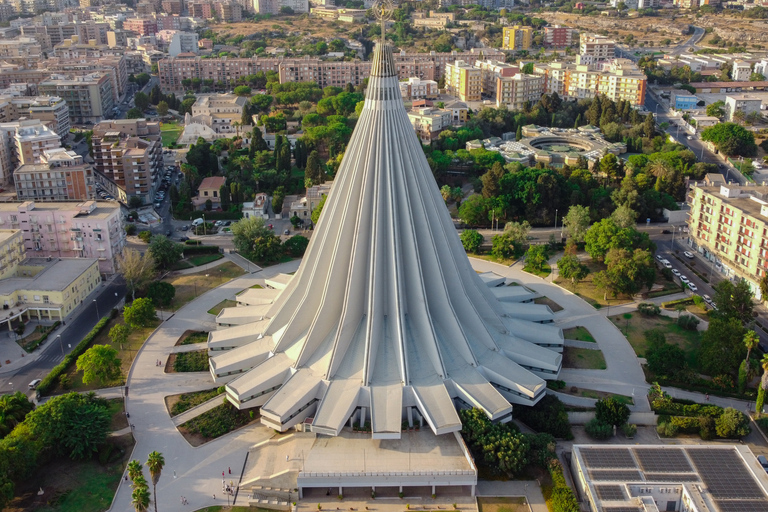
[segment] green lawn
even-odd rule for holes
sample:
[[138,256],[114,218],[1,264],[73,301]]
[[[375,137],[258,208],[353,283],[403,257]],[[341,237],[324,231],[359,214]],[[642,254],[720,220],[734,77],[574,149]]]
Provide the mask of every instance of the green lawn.
[[207,343],[209,333],[204,331],[199,331],[187,330],[182,335],[177,342],[176,345],[185,345],[201,343]]
[[215,267],[207,271],[203,271],[191,274],[177,275],[166,277],[163,281],[168,282],[176,287],[176,293],[172,305],[172,310],[177,310],[198,296],[220,285],[244,274],[244,270],[232,262],[226,262]]
[[570,347],[566,346],[563,353],[563,368],[584,369],[596,369],[603,370],[607,368],[604,356],[600,350],[594,350]]
[[564,338],[569,339],[583,341],[587,342],[596,343],[596,341],[586,327],[580,326],[570,328],[563,330]]
[[202,255],[194,256],[187,259],[188,262],[194,266],[202,266],[211,262],[216,261],[223,258],[223,254],[204,254]]
[[[234,307],[238,304],[235,300],[225,299],[216,305],[212,308],[208,310],[208,314],[217,315],[225,308]],[[207,332],[206,335],[207,337]]]
[[162,145],[165,147],[169,146],[177,141],[183,131],[184,127],[177,123],[173,122],[171,123],[162,123],[161,128],[161,133]]
[[614,316],[610,318],[626,337],[637,355],[643,358],[646,348],[645,331],[653,329],[659,329],[664,333],[667,342],[678,346],[685,351],[689,365],[693,368],[698,368],[697,355],[701,340],[701,333],[697,331],[688,331],[677,326],[675,320],[667,317],[661,316],[650,317],[635,313],[628,319],[623,315]]
[[177,395],[170,395],[165,398],[167,406],[170,412],[171,416],[176,416],[223,393],[223,385],[222,387],[213,389]]
[[537,276],[543,278],[547,277],[551,272],[551,268],[549,264],[544,264],[541,270],[535,270],[530,267],[530,265],[523,266],[523,270],[527,272]]
[[208,361],[208,350],[200,350],[202,351],[183,352],[172,354],[173,360],[173,371],[178,372],[202,372],[208,370],[209,366]]

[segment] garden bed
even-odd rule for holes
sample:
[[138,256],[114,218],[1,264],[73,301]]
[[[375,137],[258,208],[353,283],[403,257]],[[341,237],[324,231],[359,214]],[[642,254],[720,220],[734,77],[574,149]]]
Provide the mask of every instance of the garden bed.
[[587,349],[564,346],[562,368],[581,369],[592,369],[605,370],[607,367],[602,351],[598,350]]
[[257,410],[239,410],[223,398],[224,403],[192,419],[178,427],[179,431],[190,444],[196,447],[257,421],[260,417]]
[[596,343],[596,341],[587,328],[582,326],[578,326],[563,330],[563,335],[565,339],[569,339],[593,343]]
[[166,373],[197,372],[201,372],[208,371],[209,367],[208,360],[208,350],[200,350],[198,351],[173,353],[169,356],[165,369]]
[[209,333],[204,331],[186,330],[182,335],[176,343],[175,346],[194,344],[203,343],[207,342]]
[[242,268],[229,261],[209,270],[190,274],[173,274],[162,280],[174,285],[176,289],[176,293],[171,306],[174,311],[177,310],[200,295],[233,279],[242,276],[245,272]]
[[188,393],[166,396],[165,401],[167,409],[171,417],[176,416],[206,402],[219,395],[224,393],[224,386],[212,389]]
[[523,269],[524,271],[541,278],[545,278],[551,274],[551,268],[549,264],[545,264],[541,266],[541,270],[534,269],[529,265],[524,266]]
[[17,339],[17,343],[28,353],[30,353],[40,346],[44,344],[51,332],[57,328],[60,325],[61,321],[57,321],[51,325],[37,325],[32,333],[21,339]]
[[526,498],[521,496],[522,497],[481,497],[477,498],[478,512],[531,512],[528,504]]

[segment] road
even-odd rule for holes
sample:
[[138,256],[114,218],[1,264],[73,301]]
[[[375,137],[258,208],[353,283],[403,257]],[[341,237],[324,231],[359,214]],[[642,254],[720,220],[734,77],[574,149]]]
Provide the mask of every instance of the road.
[[[53,335],[41,350],[41,355],[32,363],[9,375],[3,375],[0,379],[0,394],[24,391],[30,398],[35,393],[27,388],[28,383],[37,378],[42,378],[50,372],[52,368],[61,362],[66,354],[70,353],[75,347],[97,323],[97,307],[99,318],[109,315],[111,310],[125,297],[126,287],[121,278],[117,278],[101,288],[99,295],[90,295],[75,318],[70,317],[65,320],[67,324],[63,335],[59,341]],[[94,296],[98,302],[93,301]]]

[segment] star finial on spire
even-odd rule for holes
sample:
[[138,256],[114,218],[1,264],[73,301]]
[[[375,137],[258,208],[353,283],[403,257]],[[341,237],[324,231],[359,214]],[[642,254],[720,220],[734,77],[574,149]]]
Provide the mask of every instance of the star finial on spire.
[[379,21],[381,25],[381,43],[385,43],[385,36],[386,22],[392,19],[394,10],[394,6],[391,0],[376,0],[373,6],[373,10],[376,17]]

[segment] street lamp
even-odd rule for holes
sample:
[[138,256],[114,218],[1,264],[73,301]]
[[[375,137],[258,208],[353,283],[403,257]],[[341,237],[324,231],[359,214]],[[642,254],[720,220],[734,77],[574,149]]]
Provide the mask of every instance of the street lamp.
[[97,322],[100,318],[98,306],[98,303],[96,299],[93,299],[93,303],[95,304],[96,310],[96,316]]
[[555,217],[554,228],[556,231],[557,223],[558,209],[556,209],[555,212]]
[[61,335],[57,335],[57,337],[60,342],[60,346],[62,354],[62,356],[64,356],[63,345],[63,343]]

